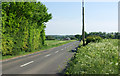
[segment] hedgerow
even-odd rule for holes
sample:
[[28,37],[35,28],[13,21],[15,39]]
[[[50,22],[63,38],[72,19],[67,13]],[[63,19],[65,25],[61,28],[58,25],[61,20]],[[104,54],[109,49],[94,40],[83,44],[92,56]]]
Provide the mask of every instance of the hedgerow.
[[45,23],[49,21],[52,17],[51,14],[48,13],[47,10],[46,6],[44,5],[40,2],[36,3],[37,2],[2,2],[2,54],[3,56],[8,55],[13,55],[20,54],[18,53],[22,51],[27,52],[29,52],[34,50],[39,49],[44,45],[45,37],[45,30],[44,30],[46,26],[45,27]]
[[88,36],[86,39],[86,44],[90,43],[91,42],[99,42],[102,38],[100,36],[92,35],[93,36]]
[[69,68],[68,66],[65,72],[65,74],[74,74],[72,75],[76,74],[74,75],[85,74],[118,74],[119,71],[118,70],[119,66],[118,68],[119,65],[117,64],[119,63],[118,60],[118,40],[107,39],[103,40],[97,43],[89,43],[88,45],[84,46],[83,46],[79,48],[78,49],[76,54],[72,60],[72,61],[69,62]]

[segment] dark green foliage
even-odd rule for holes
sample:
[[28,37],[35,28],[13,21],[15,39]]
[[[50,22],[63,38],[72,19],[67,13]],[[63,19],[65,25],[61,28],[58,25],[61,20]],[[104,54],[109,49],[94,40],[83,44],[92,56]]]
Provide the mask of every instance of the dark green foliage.
[[47,8],[42,3],[38,2],[39,3],[33,2],[2,2],[2,55],[13,55],[20,54],[18,53],[22,51],[27,52],[29,52],[34,50],[39,49],[44,45],[45,37],[45,30],[44,30],[46,26],[45,27],[45,23],[49,21],[52,17],[50,13],[49,15],[47,12]]
[[76,37],[79,41],[80,40],[82,39],[82,35],[77,34],[76,36],[75,34],[75,39]]
[[70,38],[72,40],[76,40],[76,37],[73,35],[46,35],[46,40],[63,40],[67,38]]
[[[76,34],[75,37],[77,40],[82,40],[82,35]],[[85,30],[85,38],[86,38],[88,34]]]
[[46,40],[55,40],[55,37],[53,36],[46,36]]
[[86,39],[86,44],[91,43],[89,42],[93,42],[100,41],[102,38],[100,36],[92,35],[93,36],[88,36]]
[[109,33],[103,32],[89,32],[91,33],[87,34],[87,36],[96,35],[101,37],[105,39],[105,38],[110,39],[120,39],[120,33],[118,32],[113,32]]
[[72,36],[69,38],[72,40],[76,40],[76,37]]

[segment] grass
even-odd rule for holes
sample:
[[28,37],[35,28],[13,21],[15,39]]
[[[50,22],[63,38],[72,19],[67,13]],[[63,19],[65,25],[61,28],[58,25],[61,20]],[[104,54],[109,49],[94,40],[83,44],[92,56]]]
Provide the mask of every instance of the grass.
[[78,50],[74,57],[69,63],[69,68],[68,66],[65,72],[65,74],[118,74],[118,40],[116,39],[103,39],[103,40],[97,43],[89,43],[89,44],[85,46],[80,46],[82,47],[78,48]]
[[20,54],[19,55],[15,55],[11,56],[10,55],[4,56],[1,57],[3,58],[0,58],[2,60],[9,59],[15,57],[17,57],[30,54],[41,51],[50,49],[51,48],[57,47],[68,43],[71,42],[76,41],[74,40],[70,40],[66,41],[68,40],[65,41],[53,40],[47,40],[45,41],[46,45],[47,46],[43,46],[41,49],[32,51],[30,52],[20,52]]

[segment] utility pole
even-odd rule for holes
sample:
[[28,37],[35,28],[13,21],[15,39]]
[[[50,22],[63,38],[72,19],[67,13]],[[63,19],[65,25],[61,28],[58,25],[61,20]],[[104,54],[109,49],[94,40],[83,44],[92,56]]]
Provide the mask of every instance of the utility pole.
[[84,0],[82,0],[82,34],[83,46],[85,45],[85,39],[84,41],[85,37],[84,26]]

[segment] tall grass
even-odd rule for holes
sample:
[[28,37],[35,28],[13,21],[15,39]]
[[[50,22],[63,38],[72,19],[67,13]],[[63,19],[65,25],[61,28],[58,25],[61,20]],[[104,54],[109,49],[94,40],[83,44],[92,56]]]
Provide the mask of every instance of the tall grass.
[[89,43],[88,45],[80,47],[79,49],[78,47],[78,50],[73,60],[69,62],[69,66],[65,72],[65,74],[118,74],[118,40],[116,39],[105,39],[100,42],[98,43]]

